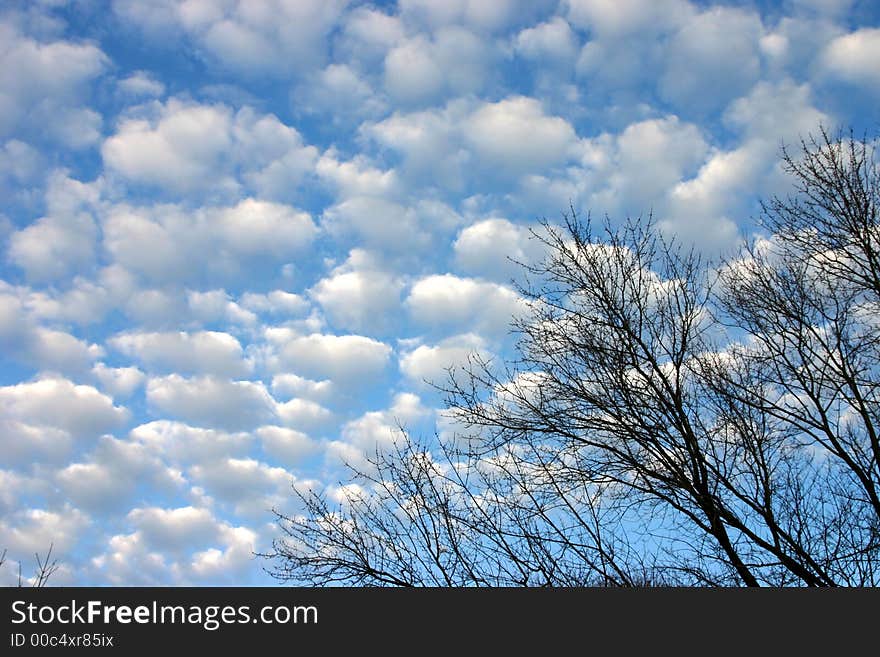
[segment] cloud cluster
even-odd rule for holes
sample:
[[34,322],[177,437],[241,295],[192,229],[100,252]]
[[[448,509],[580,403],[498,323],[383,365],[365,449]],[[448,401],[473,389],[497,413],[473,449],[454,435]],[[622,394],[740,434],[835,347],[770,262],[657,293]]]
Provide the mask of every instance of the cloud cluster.
[[172,98],[164,103],[158,101],[134,108],[131,115],[122,119],[111,136],[102,143],[101,152],[107,169],[132,183],[162,190],[170,194],[212,193],[228,197],[244,187],[272,198],[284,197],[312,167],[317,155],[316,149],[303,143],[302,137],[296,129],[285,125],[275,115],[260,115],[248,106],[236,111],[223,103],[203,104]]
[[553,222],[568,208],[617,221],[651,213],[663,233],[714,256],[754,233],[758,199],[790,191],[778,161],[779,147],[823,126],[868,126],[877,101],[880,11],[869,4],[838,0],[799,0],[778,6],[675,0],[412,0],[373,4],[340,0],[114,0],[111,13],[54,1],[0,8],[0,289],[0,432],[6,438],[0,474],[0,535],[15,560],[54,543],[65,564],[59,583],[166,584],[264,583],[251,555],[273,539],[270,508],[294,509],[290,486],[339,494],[344,462],[366,467],[366,457],[400,437],[400,424],[421,435],[452,434],[455,425],[436,412],[438,383],[470,358],[503,359],[511,355],[510,318],[527,310],[518,292],[525,265],[543,258],[540,219]]
[[88,92],[91,84],[108,66],[109,60],[101,49],[92,44],[61,39],[48,41],[39,40],[21,32],[14,23],[3,21],[0,25],[0,40],[4,45],[0,50],[0,139],[16,134],[32,135],[51,139],[71,148],[78,149],[95,144],[101,133],[102,116],[88,105]]

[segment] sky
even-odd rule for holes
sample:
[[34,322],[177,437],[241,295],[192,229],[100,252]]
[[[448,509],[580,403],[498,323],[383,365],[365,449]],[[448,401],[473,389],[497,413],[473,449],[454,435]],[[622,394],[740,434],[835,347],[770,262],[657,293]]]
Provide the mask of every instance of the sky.
[[450,433],[434,383],[472,351],[503,360],[514,352],[509,319],[521,310],[517,264],[541,257],[528,230],[543,218],[558,220],[569,207],[613,222],[652,213],[660,230],[716,258],[755,234],[759,200],[791,189],[779,163],[780,147],[824,126],[878,133],[880,91],[880,6],[870,0],[802,0],[718,3],[677,0],[409,0],[375,4],[340,0],[44,0],[0,5],[0,546],[9,550],[0,583],[13,583],[51,543],[61,565],[51,583],[79,585],[259,585],[272,583],[254,553],[268,549],[278,533],[271,510],[297,512],[291,486],[341,499],[345,463],[359,464],[379,446],[391,444],[398,424],[423,435]]

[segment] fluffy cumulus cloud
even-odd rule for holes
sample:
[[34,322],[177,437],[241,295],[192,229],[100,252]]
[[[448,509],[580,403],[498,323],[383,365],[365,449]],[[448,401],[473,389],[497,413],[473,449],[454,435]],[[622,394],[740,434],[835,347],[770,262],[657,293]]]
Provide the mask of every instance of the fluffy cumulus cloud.
[[141,370],[134,366],[122,367],[109,367],[103,363],[98,363],[92,368],[92,372],[100,383],[101,387],[115,397],[125,398],[129,396],[143,383],[145,376]]
[[[567,209],[618,222],[650,213],[664,235],[694,246],[711,259],[756,233],[760,199],[791,190],[778,151],[821,126],[871,130],[880,84],[880,7],[850,0],[794,0],[769,8],[763,3],[678,0],[407,0],[378,3],[344,0],[113,0],[102,13],[87,3],[6,3],[0,10],[0,370],[0,549],[27,563],[51,544],[64,565],[59,584],[267,584],[254,555],[276,536],[270,508],[298,511],[290,486],[338,492],[346,463],[368,468],[367,456],[401,438],[400,426],[424,436],[455,434],[435,386],[474,357],[500,362],[515,355],[510,320],[528,309],[518,292],[526,266],[545,257],[542,220],[555,223]],[[3,567],[0,580],[15,583],[15,572]]]
[[563,5],[567,10],[568,18],[577,26],[599,36],[612,35],[620,36],[643,32],[650,33],[676,23],[685,15],[691,11],[691,7],[684,0],[662,0],[658,1],[646,0],[565,0]]
[[174,371],[191,374],[210,374],[235,377],[245,375],[250,369],[243,357],[242,347],[236,338],[226,333],[211,331],[202,331],[194,333],[181,332],[171,333],[125,333],[111,338],[108,343],[127,355],[138,359],[150,369],[161,371]]
[[272,261],[281,262],[302,252],[314,239],[317,228],[308,214],[287,205],[247,198],[232,206],[208,206],[193,212],[177,205],[165,204],[149,207],[135,207],[119,203],[109,208],[103,220],[104,244],[110,258],[129,271],[159,282],[182,281],[210,277],[226,279],[239,275],[243,267]]
[[306,434],[302,432],[288,428],[275,426],[265,426],[259,428],[256,432],[260,439],[264,451],[279,461],[292,466],[299,464],[306,458],[316,453],[320,448],[317,442]]
[[64,378],[46,378],[33,382],[0,387],[0,410],[4,417],[16,419],[31,425],[52,427],[78,436],[95,438],[103,433],[120,427],[127,420],[128,412],[125,408],[114,405],[113,400],[93,387],[86,385],[78,385]]
[[[103,142],[101,152],[107,168],[130,182],[179,194],[207,191],[231,194],[240,189],[243,183],[255,190],[270,195],[281,195],[309,171],[316,156],[316,148],[304,144],[298,130],[280,122],[274,115],[261,116],[247,106],[235,112],[223,103],[202,104],[173,98],[164,103],[155,102],[139,108],[119,122],[114,133]],[[241,181],[234,175],[240,167],[244,169]]]
[[160,459],[150,453],[141,445],[104,436],[91,451],[80,460],[69,463],[57,472],[53,482],[68,502],[85,511],[100,514],[125,512],[133,501],[138,485],[173,494],[177,492],[182,482],[179,473],[165,466]]
[[479,158],[489,166],[515,173],[546,169],[565,162],[576,142],[576,135],[571,125],[563,118],[545,114],[540,102],[533,98],[517,96],[494,103],[485,104],[469,116],[463,127],[463,135]]
[[11,261],[25,271],[30,279],[40,281],[49,281],[70,276],[82,270],[88,270],[94,263],[98,231],[93,214],[98,203],[99,193],[95,185],[85,184],[70,177],[61,171],[55,171],[49,178],[44,197],[47,214],[12,234],[9,239],[8,256]]
[[94,143],[100,137],[102,116],[89,106],[88,92],[91,84],[108,65],[109,60],[100,48],[84,39],[71,40],[38,38],[22,33],[12,20],[0,21],[0,40],[4,45],[0,52],[0,138],[20,133],[54,140],[74,149],[84,148]]
[[184,378],[177,374],[150,379],[146,385],[146,400],[162,413],[166,413],[171,417],[203,426],[234,430],[252,428],[275,417],[275,407],[273,399],[261,383],[249,381],[236,381],[211,377]]
[[65,331],[51,328],[40,324],[35,314],[27,305],[28,299],[22,299],[16,290],[4,290],[0,287],[0,344],[11,360],[43,370],[68,374],[81,373],[103,354],[102,348],[96,344],[89,344]]
[[414,322],[421,326],[431,329],[442,327],[449,329],[464,329],[471,328],[495,335],[505,332],[509,327],[512,318],[524,311],[522,300],[513,290],[506,286],[470,278],[459,277],[451,274],[427,276],[417,281],[412,287],[405,303]]
[[253,443],[253,436],[246,432],[229,432],[210,428],[191,426],[182,422],[167,420],[156,420],[138,426],[132,429],[128,437],[131,443],[144,449],[148,453],[157,457],[163,457],[166,463],[172,467],[181,470],[194,463],[204,462],[225,457],[240,457],[245,455]]
[[446,205],[436,201],[417,201],[406,205],[389,199],[368,195],[358,195],[326,208],[322,218],[322,227],[339,241],[340,245],[355,243],[376,250],[384,251],[397,257],[416,251],[424,251],[430,248],[435,237],[449,231],[458,221],[458,214]]
[[357,418],[346,423],[342,428],[341,436],[327,445],[327,456],[330,461],[338,460],[362,469],[369,468],[370,458],[375,456],[377,450],[392,448],[396,442],[406,440],[402,431],[414,429],[414,424],[430,415],[431,411],[423,405],[419,397],[411,393],[402,393],[395,396],[389,408],[379,411],[370,411]]
[[504,218],[490,218],[475,222],[460,231],[453,243],[456,266],[466,273],[483,277],[504,283],[521,278],[524,272],[524,267],[535,264],[541,260],[544,248],[539,238],[540,233],[535,226],[517,225]]
[[332,326],[344,330],[388,331],[399,322],[400,297],[404,281],[381,268],[362,252],[354,251],[343,266],[337,268],[328,276],[320,280],[311,290],[311,294],[322,307]]
[[763,33],[762,21],[755,13],[734,8],[713,7],[684,22],[672,38],[667,51],[667,64],[658,86],[663,97],[686,112],[724,107],[728,101],[746,92],[760,75],[760,56],[759,41]]
[[421,344],[406,351],[400,358],[400,368],[402,373],[416,385],[443,385],[456,367],[465,366],[473,356],[486,360],[492,355],[487,349],[486,340],[478,334],[469,333],[453,336],[442,340],[437,344]]
[[169,31],[184,35],[193,41],[209,62],[243,75],[265,75],[276,77],[306,70],[323,60],[326,48],[326,37],[349,0],[277,0],[237,1],[213,0],[206,2],[153,2],[149,0],[116,0],[113,4],[118,17],[156,39],[164,38]]
[[10,551],[32,555],[36,553],[45,554],[46,547],[51,544],[60,552],[69,550],[84,530],[90,525],[88,516],[77,509],[70,507],[63,507],[55,511],[35,508],[31,509],[22,509],[0,520],[0,528],[7,543]]
[[392,99],[404,105],[415,105],[427,103],[447,96],[480,92],[488,81],[492,61],[496,55],[477,34],[463,27],[452,25],[439,28],[429,37],[420,35],[405,40],[387,52],[384,63],[384,85]]
[[564,118],[550,114],[538,99],[519,95],[512,95],[499,101],[475,103],[467,100],[457,100],[446,104],[443,108],[394,114],[385,120],[367,126],[368,134],[384,146],[394,149],[402,157],[404,174],[420,180],[431,179],[456,188],[465,186],[475,170],[490,184],[503,180],[515,179],[523,174],[562,167],[579,155],[579,140],[571,123]]
[[836,38],[828,44],[822,55],[822,62],[829,74],[836,76],[846,81],[860,85],[875,91],[880,84],[880,74],[874,64],[880,57],[880,29],[874,28],[863,28]]
[[291,475],[284,468],[268,466],[253,459],[234,459],[230,458],[192,466],[190,470],[193,480],[204,486],[207,491],[220,500],[236,504],[248,504],[249,498],[288,489],[292,482]]
[[172,508],[154,507],[136,507],[125,518],[133,532],[113,535],[108,542],[106,551],[95,556],[90,564],[95,571],[104,573],[110,583],[118,585],[133,583],[141,585],[153,584],[158,581],[174,582],[235,581],[250,560],[257,543],[256,533],[243,527],[234,527],[216,518],[208,509],[190,506]]
[[279,339],[277,346],[277,366],[287,372],[313,379],[331,381],[335,387],[345,389],[370,387],[383,378],[391,360],[392,348],[383,342],[362,335],[337,335],[314,333],[311,334]]

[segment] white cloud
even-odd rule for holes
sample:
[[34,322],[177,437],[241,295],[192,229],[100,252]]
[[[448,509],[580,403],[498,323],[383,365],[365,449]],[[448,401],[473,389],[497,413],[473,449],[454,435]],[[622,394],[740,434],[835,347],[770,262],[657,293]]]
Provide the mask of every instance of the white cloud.
[[880,85],[880,68],[877,64],[880,59],[880,28],[862,28],[855,31],[836,38],[829,43],[821,55],[821,62],[825,72],[849,82],[875,89]]
[[121,120],[115,133],[103,142],[102,151],[105,167],[133,183],[161,188],[179,194],[213,190],[227,196],[235,194],[241,186],[235,175],[240,172],[244,181],[251,189],[270,197],[286,197],[313,165],[318,153],[314,147],[304,145],[301,136],[294,128],[284,125],[273,115],[259,115],[247,106],[234,114],[228,106],[218,103],[208,105],[172,98],[165,103],[152,102],[142,114]]
[[103,581],[112,585],[145,586],[172,582],[182,584],[180,568],[169,560],[170,555],[147,547],[144,543],[143,535],[138,531],[128,534],[119,534],[111,536],[107,541],[106,551],[92,558],[90,565],[93,569],[92,576],[95,581]]
[[466,273],[484,277],[500,282],[506,282],[523,274],[522,264],[534,263],[540,258],[542,248],[539,242],[531,237],[528,227],[516,225],[504,218],[490,218],[472,224],[461,231],[453,244],[456,265]]
[[123,296],[102,271],[98,275],[98,281],[79,276],[74,277],[67,288],[60,290],[54,286],[47,289],[38,290],[32,289],[23,297],[22,302],[35,320],[47,320],[51,322],[71,323],[81,326],[95,325],[103,321],[112,304],[119,302]]
[[327,444],[327,453],[329,457],[362,468],[367,467],[367,459],[375,456],[376,451],[391,448],[395,441],[402,439],[400,428],[404,428],[430,415],[431,411],[423,406],[419,397],[411,393],[401,393],[396,395],[390,407],[382,411],[370,411],[360,417],[345,424],[342,429],[341,440],[333,441]]
[[166,509],[157,507],[148,507],[133,509],[126,518],[136,528],[145,544],[150,547],[173,551],[185,550],[193,545],[213,542],[218,536],[218,524],[209,509],[188,507]]
[[256,313],[265,313],[273,315],[302,315],[309,309],[310,305],[308,301],[299,295],[282,290],[274,290],[265,294],[261,294],[250,292],[244,294],[240,299],[241,306]]
[[112,405],[114,401],[91,386],[75,384],[63,378],[46,378],[33,382],[0,387],[0,410],[5,417],[17,419],[32,425],[58,428],[77,436],[89,436],[96,437],[100,434],[117,428],[127,420],[128,416],[126,409]]
[[378,116],[387,110],[387,103],[356,70],[347,64],[335,63],[329,65],[296,88],[292,96],[292,103],[296,110],[328,117],[336,125],[344,125],[368,117]]
[[446,274],[423,277],[414,284],[405,303],[411,316],[415,322],[425,327],[463,329],[472,328],[497,334],[506,332],[514,316],[521,313],[524,307],[520,298],[513,290],[498,284]]
[[400,195],[400,186],[397,174],[394,169],[382,170],[373,165],[366,156],[359,154],[350,160],[342,161],[338,158],[338,153],[332,148],[324,152],[319,159],[315,167],[316,174],[324,181],[333,187],[335,192],[342,198],[347,198],[361,196],[376,196],[386,198],[392,198]]
[[29,278],[37,280],[50,280],[59,278],[71,271],[90,265],[94,260],[96,229],[93,219],[89,215],[80,214],[75,216],[63,218],[53,217],[44,217],[15,233],[10,237],[9,257],[14,263],[26,271]]
[[35,181],[45,169],[43,158],[38,150],[29,144],[17,139],[10,139],[5,142],[0,150],[0,179],[4,178],[13,184],[25,186]]
[[68,333],[39,326],[34,329],[22,346],[24,351],[16,355],[25,362],[35,365],[39,368],[73,374],[87,370],[92,362],[103,355],[103,350],[96,345],[90,345]]
[[523,57],[544,63],[546,58],[554,59],[563,62],[572,60],[577,54],[577,40],[567,21],[559,16],[555,16],[551,20],[523,30],[516,35],[514,45],[516,52]]
[[136,367],[110,367],[102,363],[98,363],[90,370],[100,383],[101,387],[115,397],[126,398],[131,396],[137,388],[141,386],[146,378],[144,373]]
[[265,294],[259,294],[252,292],[246,292],[239,300],[242,306],[256,313],[267,313],[271,315],[301,315],[309,309],[309,302],[299,295],[281,290],[273,290]]
[[62,41],[40,42],[20,34],[7,22],[0,24],[0,43],[5,44],[0,51],[0,138],[22,129],[33,131],[41,138],[48,137],[74,149],[92,145],[100,137],[101,115],[81,105],[91,82],[107,67],[108,59],[99,48],[91,44]]
[[344,16],[339,47],[347,55],[350,61],[370,63],[374,65],[381,60],[389,49],[403,40],[406,32],[401,19],[397,16],[384,13],[368,6],[360,6],[354,8]]
[[149,370],[176,372],[182,374],[204,374],[234,377],[246,375],[252,369],[250,364],[244,359],[241,345],[237,339],[227,333],[212,331],[202,331],[193,333],[181,332],[152,333],[134,332],[120,334],[108,340],[108,344],[127,355],[139,359]]
[[89,368],[94,360],[103,355],[103,351],[97,344],[90,345],[66,332],[47,328],[36,323],[35,318],[28,313],[18,296],[0,292],[0,345],[11,359],[45,370],[76,374],[81,373]]
[[714,150],[695,175],[672,186],[660,225],[662,229],[708,249],[721,249],[729,247],[737,237],[738,231],[734,218],[755,199],[779,191],[773,187],[782,183],[777,168],[779,140],[796,140],[830,118],[812,105],[809,87],[784,80],[775,84],[764,82],[757,84],[748,95],[733,102],[724,114],[724,120],[729,126],[745,133],[739,146],[730,150]]
[[137,426],[130,433],[131,440],[141,445],[152,453],[174,464],[181,465],[210,461],[218,458],[243,456],[252,445],[252,436],[244,432],[230,433],[213,429],[189,426],[183,423],[167,420],[158,420]]
[[250,265],[268,261],[280,262],[305,248],[316,236],[317,230],[309,215],[286,205],[265,201],[245,199],[231,207],[206,207],[191,213],[175,205],[162,205],[149,208],[137,208],[124,205],[114,206],[104,220],[104,246],[117,263],[132,271],[159,282],[197,280],[207,277],[234,278],[239,275],[247,260]]
[[379,268],[362,251],[354,250],[344,265],[335,269],[330,275],[320,280],[308,293],[318,302],[329,319],[331,327],[346,330],[373,332],[381,332],[390,329],[397,324],[403,280]]
[[24,269],[30,279],[40,281],[49,281],[59,279],[81,269],[88,269],[94,263],[97,228],[91,213],[98,200],[98,191],[95,185],[86,184],[71,178],[63,171],[56,170],[49,177],[45,198],[48,214],[10,236],[8,256],[13,263]]
[[429,110],[405,113],[397,112],[377,123],[363,125],[361,131],[375,140],[380,146],[391,149],[403,157],[402,170],[405,177],[418,182],[438,184],[458,191],[463,185],[465,180],[462,168],[470,162],[470,155],[461,143],[460,126],[471,110],[471,103],[463,101],[453,101],[441,110]]
[[313,169],[318,153],[314,146],[305,145],[298,130],[284,124],[274,115],[259,115],[249,107],[244,107],[236,115],[232,131],[235,147],[236,162],[243,171],[243,179],[260,197],[272,200],[290,200],[301,183]]
[[154,288],[150,289],[132,289],[128,298],[122,303],[126,317],[136,325],[140,325],[146,328],[165,328],[178,325],[181,318],[187,316],[187,307],[185,301],[177,291],[170,289],[165,290]]
[[468,357],[475,353],[484,358],[492,356],[487,349],[485,340],[478,335],[470,333],[451,337],[443,340],[435,345],[421,345],[403,354],[400,359],[400,370],[411,381],[421,386],[426,382],[440,384],[445,383],[448,375],[448,369],[466,364]]
[[134,73],[119,81],[118,85],[121,92],[126,96],[133,98],[146,98],[161,97],[165,91],[165,87],[163,83],[148,72],[144,71],[135,71]]
[[73,463],[55,473],[55,482],[63,492],[66,498],[78,506],[90,510],[105,511],[117,505],[125,504],[134,487],[134,482],[130,479],[120,476],[110,468],[103,464],[95,463]]
[[319,402],[325,402],[332,399],[333,391],[333,383],[329,380],[315,381],[289,373],[275,375],[272,380],[271,387],[277,397],[302,397]]
[[326,209],[321,220],[322,227],[344,244],[355,238],[355,242],[370,247],[398,252],[424,248],[430,243],[429,235],[422,230],[416,210],[385,199],[366,196],[358,196],[343,201]]
[[243,575],[253,567],[254,552],[257,548],[257,533],[245,527],[233,527],[225,524],[221,526],[220,542],[223,549],[212,548],[193,554],[192,569],[194,576],[206,582],[226,581],[233,585],[240,583]]
[[420,35],[403,42],[389,51],[384,61],[384,74],[385,88],[395,101],[405,104],[417,104],[432,101],[444,96],[455,96],[479,92],[486,83],[489,75],[489,65],[494,57],[493,51],[487,47],[486,42],[470,31],[459,27],[445,27],[435,31],[432,40]]
[[632,123],[617,135],[605,134],[583,143],[582,162],[585,170],[583,174],[588,186],[588,206],[596,211],[613,215],[634,216],[645,214],[652,209],[662,209],[663,200],[669,189],[683,178],[692,177],[709,153],[709,147],[697,126],[681,121],[675,115]]
[[0,533],[4,538],[4,546],[8,548],[12,555],[20,555],[25,564],[30,561],[35,553],[44,555],[51,544],[55,555],[62,555],[68,552],[91,522],[89,518],[78,509],[69,506],[56,510],[34,509],[22,509],[0,519]]
[[788,78],[775,83],[763,81],[755,85],[748,94],[732,102],[723,114],[723,120],[728,124],[741,130],[746,138],[753,141],[759,141],[767,146],[768,156],[774,160],[778,157],[778,149],[780,142],[788,142],[796,140],[830,121],[829,115],[816,108],[809,85],[796,83]]
[[548,3],[527,0],[400,0],[399,5],[401,14],[404,20],[416,22],[430,28],[463,23],[477,30],[491,32],[505,28]]
[[[388,3],[312,0],[114,0],[115,15],[85,27],[55,0],[0,16],[0,190],[7,202],[0,214],[0,256],[10,269],[0,285],[0,350],[9,366],[0,394],[0,432],[6,443],[0,475],[0,537],[26,560],[52,542],[68,567],[63,584],[259,584],[263,576],[252,552],[277,533],[269,508],[301,512],[289,488],[311,486],[341,498],[339,459],[364,467],[365,458],[399,438],[398,421],[417,434],[468,432],[429,406],[440,402],[433,387],[475,352],[485,359],[510,355],[509,321],[526,308],[510,281],[524,273],[512,260],[534,262],[545,253],[527,227],[568,207],[616,221],[652,210],[661,230],[707,250],[728,247],[750,230],[757,199],[788,192],[777,149],[820,125],[859,124],[877,87],[878,31],[851,0],[789,0],[782,9],[684,0],[404,0]],[[142,29],[161,66],[135,61]],[[113,62],[100,50],[111,36]]]
[[515,96],[498,102],[485,104],[475,111],[462,126],[464,136],[479,158],[490,166],[517,174],[559,165],[568,160],[576,140],[576,135],[572,127],[564,118],[545,115],[540,102],[533,98]]
[[[73,446],[73,441],[69,432],[63,429],[47,426],[39,426],[8,417],[0,417],[0,432],[4,437],[4,444],[2,450],[2,458],[4,463],[8,465],[14,464],[20,466],[24,466],[30,463],[38,463],[42,464],[62,462],[68,457]],[[39,418],[30,417],[31,422]]]
[[179,419],[208,427],[230,430],[249,429],[273,419],[275,415],[274,401],[261,383],[249,381],[230,381],[210,377],[184,378],[176,374],[150,379],[147,384],[146,395],[148,403],[159,411]]
[[206,59],[238,74],[280,77],[310,69],[322,62],[325,56],[327,37],[349,0],[236,0],[208,0],[201,2],[157,3],[153,0],[114,0],[114,11],[125,21],[136,25],[154,38],[167,39],[169,32],[179,31],[194,41],[198,53]]
[[[0,469],[0,517],[10,517],[13,512],[21,510],[20,500],[23,496],[33,492],[36,484],[40,486],[34,478],[23,475],[12,469]],[[8,465],[14,466],[20,464],[16,461],[20,456],[24,456],[26,452],[12,450]],[[9,423],[0,422],[0,428],[5,430],[9,427]],[[15,436],[15,432],[9,435]]]
[[319,379],[329,379],[336,385],[345,387],[369,384],[384,371],[390,360],[392,349],[384,343],[359,335],[331,335],[314,333],[310,335],[293,338],[280,346],[280,360],[283,367],[305,376]]
[[760,17],[755,13],[729,7],[713,7],[688,20],[671,39],[666,52],[666,68],[658,83],[661,95],[684,111],[703,111],[723,107],[731,99],[747,91],[760,74],[759,42],[763,35],[763,28]]
[[288,491],[293,481],[293,476],[283,468],[270,466],[249,458],[243,459],[229,458],[191,466],[189,471],[193,479],[203,485],[207,491],[220,500],[247,505],[249,501],[262,495],[279,493]]
[[215,231],[219,232],[226,248],[244,256],[270,255],[280,258],[307,245],[315,237],[316,229],[311,219],[307,213],[295,211],[289,206],[246,198],[233,207],[218,209],[210,214],[207,220]]
[[106,551],[91,560],[95,578],[114,585],[153,585],[172,582],[181,585],[215,582],[241,583],[246,568],[251,565],[258,538],[255,532],[245,527],[236,527],[215,517],[210,510],[200,507],[185,506],[176,508],[144,507],[132,510],[126,519],[136,530],[130,533],[113,535],[107,542]]
[[638,32],[660,30],[675,24],[693,11],[686,0],[565,0],[563,4],[567,9],[568,18],[575,25],[600,36],[616,38]]
[[327,409],[315,401],[299,398],[294,398],[277,405],[276,410],[278,416],[286,425],[306,429],[314,429],[327,426],[334,418],[333,414]]
[[173,235],[175,225],[183,223],[183,218],[177,220],[165,214],[157,221],[153,221],[147,211],[143,209],[123,207],[114,208],[104,222],[104,245],[116,262],[131,270],[159,279],[180,279],[190,262],[182,245],[178,244]]
[[452,100],[444,108],[405,113],[396,113],[381,122],[365,125],[361,131],[383,146],[391,148],[403,156],[402,173],[411,180],[457,190],[472,180],[476,171],[483,178],[503,180],[517,177],[532,171],[545,171],[549,168],[563,166],[578,156],[579,146],[577,136],[571,124],[564,118],[547,114],[539,100],[525,96],[513,95],[496,102],[476,102],[468,99]]
[[227,322],[234,325],[251,326],[257,322],[256,314],[238,304],[222,289],[204,291],[187,290],[186,294],[188,306],[193,318],[197,321],[202,323]]
[[103,436],[98,442],[94,450],[81,460],[70,464],[54,474],[54,483],[65,496],[66,500],[93,513],[114,514],[129,507],[131,499],[140,486],[160,494],[172,495],[178,492],[185,483],[179,471],[166,465],[163,458],[151,453],[144,445],[127,440],[122,440],[109,436]]
[[[202,187],[216,180],[218,173],[222,173],[222,157],[231,150],[231,133],[232,115],[227,107],[220,105],[211,106],[186,104],[171,98],[154,119],[134,118],[122,121],[115,134],[104,142],[102,149],[105,166],[136,182],[160,186],[183,192]],[[227,179],[222,182],[223,186],[234,187],[235,182]]]
[[260,428],[255,432],[261,440],[263,451],[275,459],[285,464],[293,466],[299,465],[303,460],[316,453],[320,448],[319,444],[305,433],[288,428],[273,426],[265,426]]

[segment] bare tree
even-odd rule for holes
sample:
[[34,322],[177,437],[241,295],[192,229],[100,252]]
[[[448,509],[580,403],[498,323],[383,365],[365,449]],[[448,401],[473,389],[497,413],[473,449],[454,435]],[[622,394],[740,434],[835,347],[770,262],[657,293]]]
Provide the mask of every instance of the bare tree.
[[[32,577],[29,578],[31,586],[35,588],[41,588],[46,586],[50,577],[57,571],[60,566],[57,560],[52,558],[52,553],[55,546],[51,543],[44,557],[37,553],[34,554],[36,565],[34,569]],[[18,565],[18,570],[17,583],[18,587],[23,587],[25,582],[29,580],[23,576],[21,563],[19,560]],[[7,551],[5,548],[0,555],[0,569],[7,561]]]
[[877,162],[867,141],[825,133],[803,142],[796,156],[785,150],[782,158],[796,185],[795,194],[765,203],[761,219],[770,234],[749,244],[736,257],[715,265],[659,234],[650,218],[597,228],[572,212],[561,227],[546,222],[534,235],[547,249],[541,264],[525,266],[525,282],[519,287],[529,311],[514,321],[518,358],[501,365],[474,357],[443,384],[448,411],[462,429],[455,441],[413,441],[402,431],[396,450],[377,454],[336,504],[317,492],[302,495],[303,515],[277,518],[287,537],[275,543],[273,574],[286,581],[380,585],[642,585],[647,584],[817,586],[880,584],[880,455],[878,406],[880,281]]

